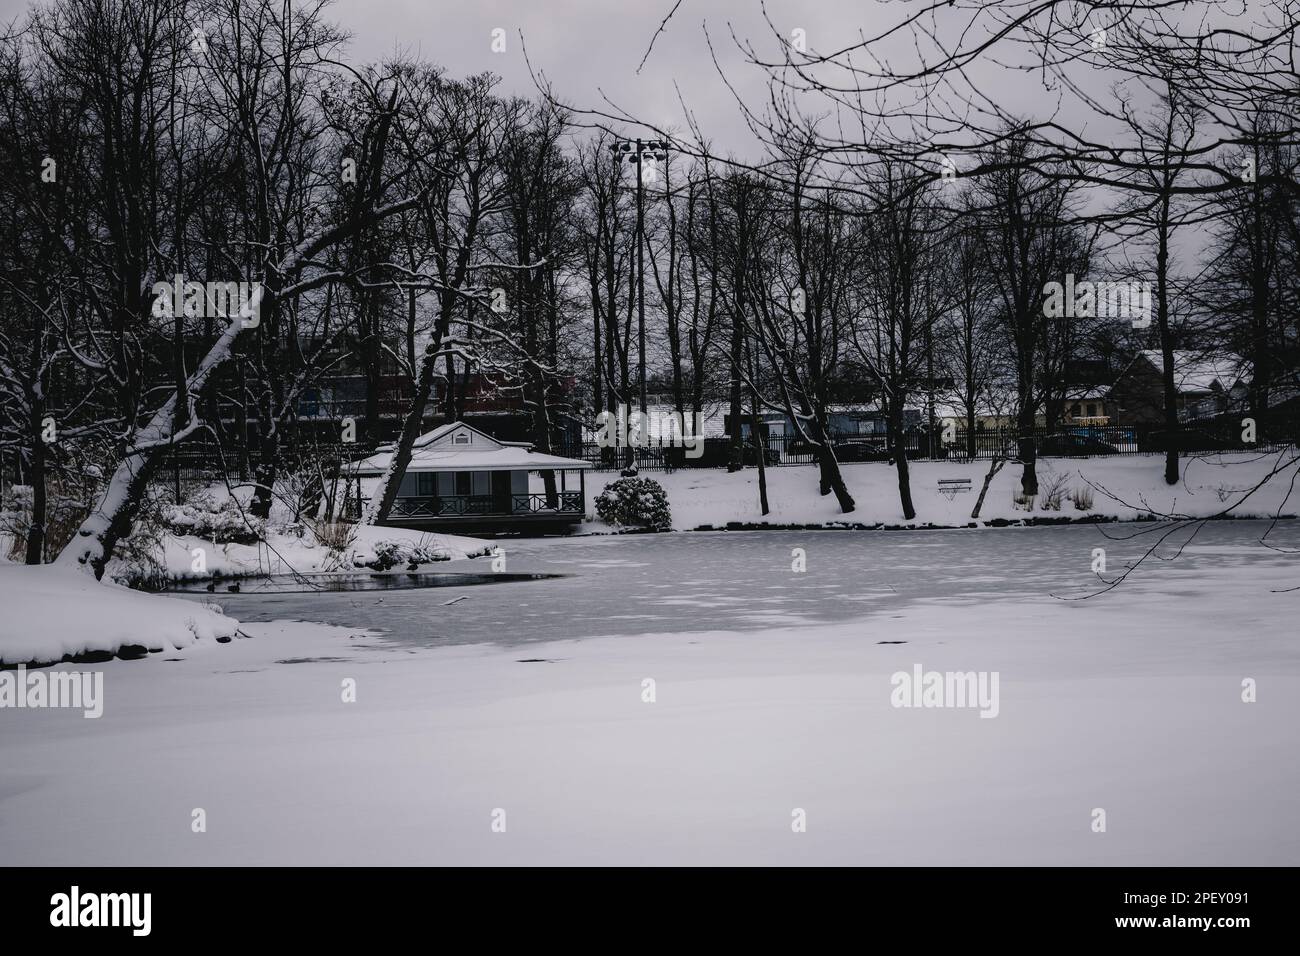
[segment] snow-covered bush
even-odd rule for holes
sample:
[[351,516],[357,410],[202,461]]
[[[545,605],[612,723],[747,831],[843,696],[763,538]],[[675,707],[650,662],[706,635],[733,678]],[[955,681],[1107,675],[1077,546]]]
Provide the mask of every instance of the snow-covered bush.
[[243,511],[238,501],[228,498],[218,502],[215,496],[203,491],[182,504],[168,506],[163,513],[163,521],[173,534],[195,536],[219,543],[234,543],[253,544],[265,538],[265,522]]
[[659,483],[650,478],[630,477],[616,480],[605,488],[596,499],[595,504],[597,515],[606,522],[617,526],[642,527],[654,529],[667,529],[671,527],[671,513],[666,493]]
[[1092,490],[1086,487],[1075,488],[1072,496],[1072,500],[1075,508],[1080,511],[1087,511],[1092,509],[1094,504],[1094,498]]
[[356,565],[384,571],[399,565],[404,565],[410,568],[426,563],[451,560],[452,555],[448,550],[436,543],[436,539],[422,539],[416,542],[408,540],[382,540],[375,543],[370,553],[358,552],[355,557]]

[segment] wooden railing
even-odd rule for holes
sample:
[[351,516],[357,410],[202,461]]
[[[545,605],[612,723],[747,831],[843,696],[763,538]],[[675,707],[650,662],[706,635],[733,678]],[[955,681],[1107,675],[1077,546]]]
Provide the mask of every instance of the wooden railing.
[[428,518],[451,517],[500,516],[537,514],[582,514],[584,507],[581,493],[576,491],[563,491],[556,494],[556,508],[548,507],[546,494],[511,494],[509,508],[501,508],[502,500],[496,496],[452,495],[429,497],[399,497],[395,500],[389,518]]

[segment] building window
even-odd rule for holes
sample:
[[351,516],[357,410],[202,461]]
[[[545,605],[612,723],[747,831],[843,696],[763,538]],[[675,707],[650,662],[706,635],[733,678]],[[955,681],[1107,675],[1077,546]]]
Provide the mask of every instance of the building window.
[[469,433],[465,433],[457,433],[453,438],[453,444],[458,445],[471,444],[471,437]]
[[435,477],[434,473],[417,473],[418,489],[418,495],[422,497],[430,497],[434,495],[435,491]]
[[491,473],[486,471],[477,471],[472,473],[472,494],[476,496],[487,496],[491,495]]
[[1087,413],[1088,417],[1096,417],[1096,407],[1095,403],[1089,403],[1087,406]]
[[1072,407],[1071,412],[1071,416],[1076,418],[1081,417],[1081,406],[1079,403],[1075,403]]
[[467,496],[471,494],[471,472],[455,472],[455,494],[460,495]]

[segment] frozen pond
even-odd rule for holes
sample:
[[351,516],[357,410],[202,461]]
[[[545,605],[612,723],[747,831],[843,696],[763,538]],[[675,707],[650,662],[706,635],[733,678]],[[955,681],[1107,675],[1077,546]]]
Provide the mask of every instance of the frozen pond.
[[[1083,594],[1099,585],[1091,570],[1095,548],[1104,548],[1110,577],[1154,542],[1155,525],[1131,524],[933,531],[708,532],[502,541],[509,575],[561,575],[550,580],[509,580],[490,587],[470,586],[490,574],[490,559],[481,558],[448,566],[471,575],[462,587],[452,583],[426,589],[296,593],[203,594],[243,621],[308,620],[382,631],[388,640],[423,646],[471,643],[522,643],[609,635],[751,629],[830,622],[887,614],[905,605],[925,601],[977,605],[989,598],[1017,594],[1044,601]],[[1260,545],[1266,521],[1236,521],[1205,524],[1177,562],[1151,560],[1121,587],[1139,591],[1157,586],[1165,593],[1204,586],[1203,572],[1262,563],[1295,563],[1300,584],[1300,561]],[[1300,522],[1280,522],[1268,540],[1277,547],[1300,548]],[[796,547],[806,553],[806,573],[792,571]]]

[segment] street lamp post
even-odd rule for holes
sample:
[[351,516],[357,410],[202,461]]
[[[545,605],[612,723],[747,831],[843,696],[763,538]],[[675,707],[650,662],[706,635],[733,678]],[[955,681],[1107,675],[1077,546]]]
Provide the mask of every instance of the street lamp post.
[[645,141],[639,139],[616,142],[609,147],[618,160],[632,163],[637,169],[636,191],[637,295],[638,319],[638,378],[640,410],[644,417],[648,404],[646,370],[646,335],[644,301],[644,166],[646,157],[653,161],[666,160],[668,143],[655,140]]

